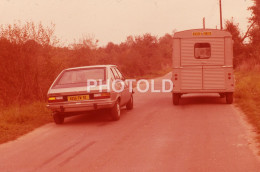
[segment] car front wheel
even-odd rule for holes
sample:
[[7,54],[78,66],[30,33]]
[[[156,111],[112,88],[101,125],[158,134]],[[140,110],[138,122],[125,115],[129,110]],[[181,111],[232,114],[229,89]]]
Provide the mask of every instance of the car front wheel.
[[126,109],[129,110],[133,109],[133,95],[131,95],[131,97],[127,104],[126,105]]
[[116,121],[120,119],[121,111],[120,107],[120,103],[118,99],[117,101],[111,110],[111,115],[113,120]]

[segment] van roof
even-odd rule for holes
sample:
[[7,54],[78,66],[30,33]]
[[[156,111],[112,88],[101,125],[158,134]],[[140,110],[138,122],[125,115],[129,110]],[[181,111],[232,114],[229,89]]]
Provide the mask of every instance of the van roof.
[[178,32],[177,31],[174,35],[175,38],[209,38],[213,37],[211,38],[222,37],[232,37],[232,35],[227,31],[220,30],[216,29],[192,29],[190,30],[186,30]]

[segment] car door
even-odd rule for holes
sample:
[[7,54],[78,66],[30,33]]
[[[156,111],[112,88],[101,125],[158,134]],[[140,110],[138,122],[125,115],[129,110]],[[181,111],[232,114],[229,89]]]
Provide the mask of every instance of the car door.
[[130,83],[126,82],[125,78],[121,72],[117,67],[116,70],[118,73],[121,79],[124,83],[124,90],[122,94],[123,94],[125,100],[124,103],[126,103],[130,100],[132,92],[132,90],[129,90],[129,84]]
[[124,92],[124,88],[121,87],[125,86],[121,83],[121,79],[120,76],[116,70],[117,69],[113,67],[112,69],[111,67],[112,72],[114,75],[116,80],[114,82],[116,83],[113,83],[115,88],[112,87],[112,89],[117,89],[113,91],[117,91],[121,90],[123,91],[117,93],[120,94],[121,102],[119,103],[124,104],[126,100],[125,99]]
[[114,68],[114,70],[117,74],[119,78],[119,80],[122,80],[120,81],[124,83],[120,86],[123,86],[123,91],[121,93],[121,104],[125,104],[129,101],[130,97],[129,94],[129,90],[128,83],[126,83],[125,79],[122,74],[119,70],[118,68]]

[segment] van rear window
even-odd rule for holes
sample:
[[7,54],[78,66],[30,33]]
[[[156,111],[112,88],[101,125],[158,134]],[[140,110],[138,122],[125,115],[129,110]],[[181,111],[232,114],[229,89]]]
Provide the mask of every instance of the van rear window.
[[194,57],[197,59],[207,59],[211,57],[211,45],[208,43],[195,43],[194,46]]

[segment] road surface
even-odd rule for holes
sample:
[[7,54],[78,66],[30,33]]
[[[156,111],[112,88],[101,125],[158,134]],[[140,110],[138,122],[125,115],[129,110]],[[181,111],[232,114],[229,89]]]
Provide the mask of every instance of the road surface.
[[[111,122],[108,112],[102,111],[81,116],[77,116],[65,119],[64,125],[56,125],[52,123],[45,125],[22,137],[14,141],[0,145],[0,172],[43,171],[60,171],[64,172],[69,171],[111,171],[115,172],[130,171],[144,171],[195,172],[255,172],[260,171],[260,164],[258,158],[251,147],[251,138],[247,128],[238,112],[233,105],[226,105],[224,99],[219,98],[217,94],[197,95],[185,95],[181,100],[181,104],[173,107],[170,93],[140,93],[136,92],[134,96],[134,109],[130,111],[122,109],[122,115],[120,120],[116,122]],[[160,87],[161,77],[156,80],[156,88]],[[163,77],[170,78],[170,74]]]

